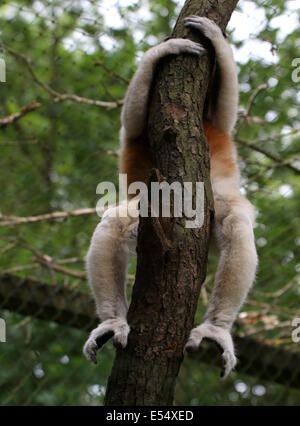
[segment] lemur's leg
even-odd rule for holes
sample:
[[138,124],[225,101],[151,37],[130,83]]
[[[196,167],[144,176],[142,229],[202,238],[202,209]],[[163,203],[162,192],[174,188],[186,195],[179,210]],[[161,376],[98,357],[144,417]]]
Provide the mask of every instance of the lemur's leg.
[[192,330],[186,346],[186,351],[196,351],[204,337],[216,342],[223,352],[223,367],[222,376],[226,377],[236,364],[236,360],[232,338],[230,334],[231,327],[244,300],[254,280],[257,263],[257,258],[253,230],[253,214],[252,207],[249,201],[241,196],[238,191],[233,192],[226,189],[233,183],[224,179],[219,184],[213,185],[215,204],[215,231],[220,251],[220,257],[214,285],[203,323]]
[[126,294],[126,283],[128,252],[128,244],[130,240],[136,238],[138,223],[138,217],[136,217],[137,205],[137,201],[133,200],[128,203],[125,203],[113,208],[108,209],[94,232],[86,259],[86,263],[89,281],[96,303],[97,313],[101,322],[99,326],[93,330],[84,346],[83,351],[86,357],[91,361],[96,362],[96,352],[112,337],[116,345],[126,346],[129,329],[126,318],[128,308]]
[[224,37],[220,28],[211,20],[205,17],[193,16],[185,18],[185,26],[201,31],[211,42],[215,50],[217,63],[220,69],[220,84],[217,101],[216,108],[212,113],[212,124],[218,129],[227,133],[230,133],[234,127],[237,118],[238,104],[238,82],[236,65],[235,64],[231,47]]
[[136,138],[142,134],[145,126],[147,115],[148,98],[155,68],[159,61],[159,60],[168,55],[174,55],[182,53],[187,53],[200,56],[204,54],[205,50],[201,45],[188,39],[171,39],[148,50],[145,54],[134,76],[131,81],[126,94],[121,116],[122,126],[125,130],[126,136],[128,138]]
[[[220,69],[221,78],[216,107],[211,118],[213,126],[223,133],[216,136],[216,140],[212,141],[211,164],[212,181],[215,203],[215,230],[220,250],[220,258],[214,286],[203,324],[193,329],[186,346],[187,351],[197,350],[203,338],[207,338],[216,342],[222,348],[224,365],[223,376],[227,376],[236,363],[233,342],[230,333],[230,329],[254,279],[257,261],[253,232],[253,214],[251,204],[239,194],[239,182],[234,150],[226,134],[230,133],[236,121],[238,100],[238,85],[236,68],[230,46],[225,40],[219,27],[212,21],[204,17],[192,16],[185,19],[185,26],[201,31],[206,37],[210,39],[215,49],[217,62]],[[222,152],[213,154],[214,145],[219,143]]]

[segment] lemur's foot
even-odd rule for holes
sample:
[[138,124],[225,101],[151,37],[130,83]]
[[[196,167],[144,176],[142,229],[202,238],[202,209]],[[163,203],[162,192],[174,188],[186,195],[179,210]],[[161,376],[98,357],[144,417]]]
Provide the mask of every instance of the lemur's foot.
[[184,19],[184,25],[187,27],[193,28],[202,32],[208,39],[213,40],[220,37],[224,37],[221,30],[215,22],[209,19],[209,18],[192,15]]
[[228,375],[235,366],[237,362],[234,352],[234,347],[233,343],[232,338],[229,331],[221,327],[217,326],[208,323],[204,323],[199,326],[193,329],[192,330],[188,341],[184,349],[189,353],[198,351],[200,345],[202,340],[206,339],[214,341],[222,351],[223,366],[222,368],[221,377],[224,378],[228,376]]
[[84,346],[83,351],[86,358],[90,361],[96,364],[97,362],[97,352],[109,339],[113,337],[114,345],[117,346],[126,347],[128,335],[130,330],[129,326],[126,320],[122,318],[116,318],[114,319],[109,319],[104,321],[96,328],[92,331],[89,337]]
[[188,39],[178,38],[173,38],[175,39],[170,39],[164,43],[167,48],[168,52],[168,54],[175,54],[186,53],[193,54],[199,56],[201,56],[206,53],[206,49],[199,43],[194,42]]

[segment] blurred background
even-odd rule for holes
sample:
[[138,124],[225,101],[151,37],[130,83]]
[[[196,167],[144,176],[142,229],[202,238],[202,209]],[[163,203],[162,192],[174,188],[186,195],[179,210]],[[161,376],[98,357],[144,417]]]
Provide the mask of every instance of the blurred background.
[[[84,269],[84,259],[92,232],[99,219],[95,212],[97,184],[102,181],[117,182],[119,114],[126,87],[145,51],[169,35],[184,1],[156,0],[65,0],[3,1],[0,6],[0,61],[3,65],[0,92],[0,316],[6,323],[6,343],[0,341],[0,405],[101,405],[114,356],[113,346],[109,343],[99,355],[97,366],[89,364],[82,355],[82,347],[96,320]],[[240,1],[227,28],[239,70],[240,94],[240,113],[235,135],[242,174],[242,190],[254,204],[257,222],[255,233],[260,262],[256,283],[240,313],[234,331],[240,365],[226,382],[219,381],[218,359],[209,347],[196,357],[185,359],[177,383],[175,405],[283,405],[300,404],[300,343],[292,340],[300,313],[300,230],[299,209],[300,74],[297,70],[300,45],[299,2],[275,0]],[[216,259],[211,257],[206,281],[201,293],[196,321],[200,321],[212,287]],[[129,270],[129,290],[133,283],[136,261],[132,257]],[[6,83],[3,68],[4,60],[6,65]]]

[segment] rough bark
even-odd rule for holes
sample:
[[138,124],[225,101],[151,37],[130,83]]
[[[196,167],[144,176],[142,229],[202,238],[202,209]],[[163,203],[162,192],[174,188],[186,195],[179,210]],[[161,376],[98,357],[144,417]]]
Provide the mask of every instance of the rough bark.
[[[205,279],[209,234],[213,205],[209,174],[209,154],[202,128],[202,114],[211,68],[208,56],[200,59],[189,56],[180,56],[176,58],[167,58],[161,62],[154,83],[149,107],[148,138],[157,170],[150,179],[156,180],[155,175],[161,180],[185,182],[205,182],[205,221],[203,227],[196,229],[186,229],[185,218],[141,218],[139,228],[137,273],[128,318],[131,329],[128,345],[125,350],[118,349],[115,361],[108,383],[105,405],[172,405],[176,380],[183,357],[183,349],[192,327],[201,285]],[[198,35],[187,31],[183,25],[183,18],[192,14],[211,17],[224,30],[238,0],[217,1],[207,0],[200,1],[187,0],[171,37],[187,36],[199,41]]]

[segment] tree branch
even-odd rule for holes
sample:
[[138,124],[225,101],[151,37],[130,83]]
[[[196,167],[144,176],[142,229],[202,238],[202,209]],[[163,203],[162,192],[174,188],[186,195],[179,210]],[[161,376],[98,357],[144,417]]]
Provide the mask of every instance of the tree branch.
[[297,174],[300,174],[300,169],[292,164],[293,160],[284,159],[279,156],[279,155],[272,153],[265,148],[262,147],[252,142],[249,142],[245,140],[241,139],[237,137],[235,140],[239,144],[251,149],[264,155],[275,162],[276,164],[280,166],[284,166],[288,168]]
[[74,217],[90,215],[94,214],[97,212],[96,208],[82,208],[80,209],[76,209],[72,211],[67,212],[63,211],[58,211],[39,215],[33,216],[22,217],[14,216],[10,216],[0,215],[0,227],[13,226],[17,226],[23,224],[30,224],[47,221],[52,221],[60,219],[66,219],[70,217]]
[[268,84],[267,83],[263,83],[257,87],[253,92],[250,98],[249,103],[246,109],[247,110],[242,111],[242,116],[245,120],[247,124],[249,124],[250,118],[251,110],[254,105],[256,99],[260,92],[267,89],[268,88]]
[[129,80],[128,80],[115,72],[115,71],[107,66],[103,61],[97,60],[95,63],[95,65],[100,67],[105,70],[108,75],[115,80],[127,85],[129,84]]
[[[209,175],[209,156],[208,147],[203,134],[201,119],[210,73],[210,65],[208,57],[197,58],[186,55],[163,59],[158,67],[151,95],[147,135],[156,168],[162,180],[181,183],[190,182],[194,183],[193,198],[195,202],[195,182],[204,182],[205,189],[204,212],[204,224],[201,228],[188,229],[185,225],[186,218],[150,218],[140,218],[138,238],[138,256],[136,278],[127,319],[131,328],[128,345],[123,351],[118,348],[114,365],[108,382],[105,405],[172,405],[176,379],[183,357],[183,349],[192,327],[201,285],[205,278],[208,243],[213,204]],[[185,30],[183,23],[184,17],[191,15],[209,16],[224,29],[237,2],[236,0],[229,0],[225,2],[187,0],[171,37],[183,37],[187,35],[197,41],[205,43],[205,39]]]
[[24,55],[5,45],[3,45],[6,51],[19,60],[25,65],[32,77],[35,83],[45,91],[52,96],[55,102],[71,101],[83,104],[91,105],[105,108],[109,110],[116,108],[118,108],[123,104],[123,100],[120,100],[112,102],[91,99],[84,97],[79,96],[75,94],[61,93],[53,89],[48,85],[38,78],[31,64],[31,61]]
[[9,125],[14,123],[29,113],[41,107],[41,103],[33,102],[21,108],[20,112],[13,113],[6,117],[2,118],[0,118],[0,128],[4,128]]
[[81,271],[68,268],[60,265],[50,256],[43,253],[42,253],[33,246],[32,245],[27,243],[28,242],[23,242],[23,245],[31,251],[34,255],[37,262],[46,267],[56,272],[57,272],[76,278],[83,280],[87,280],[87,275],[85,271]]

